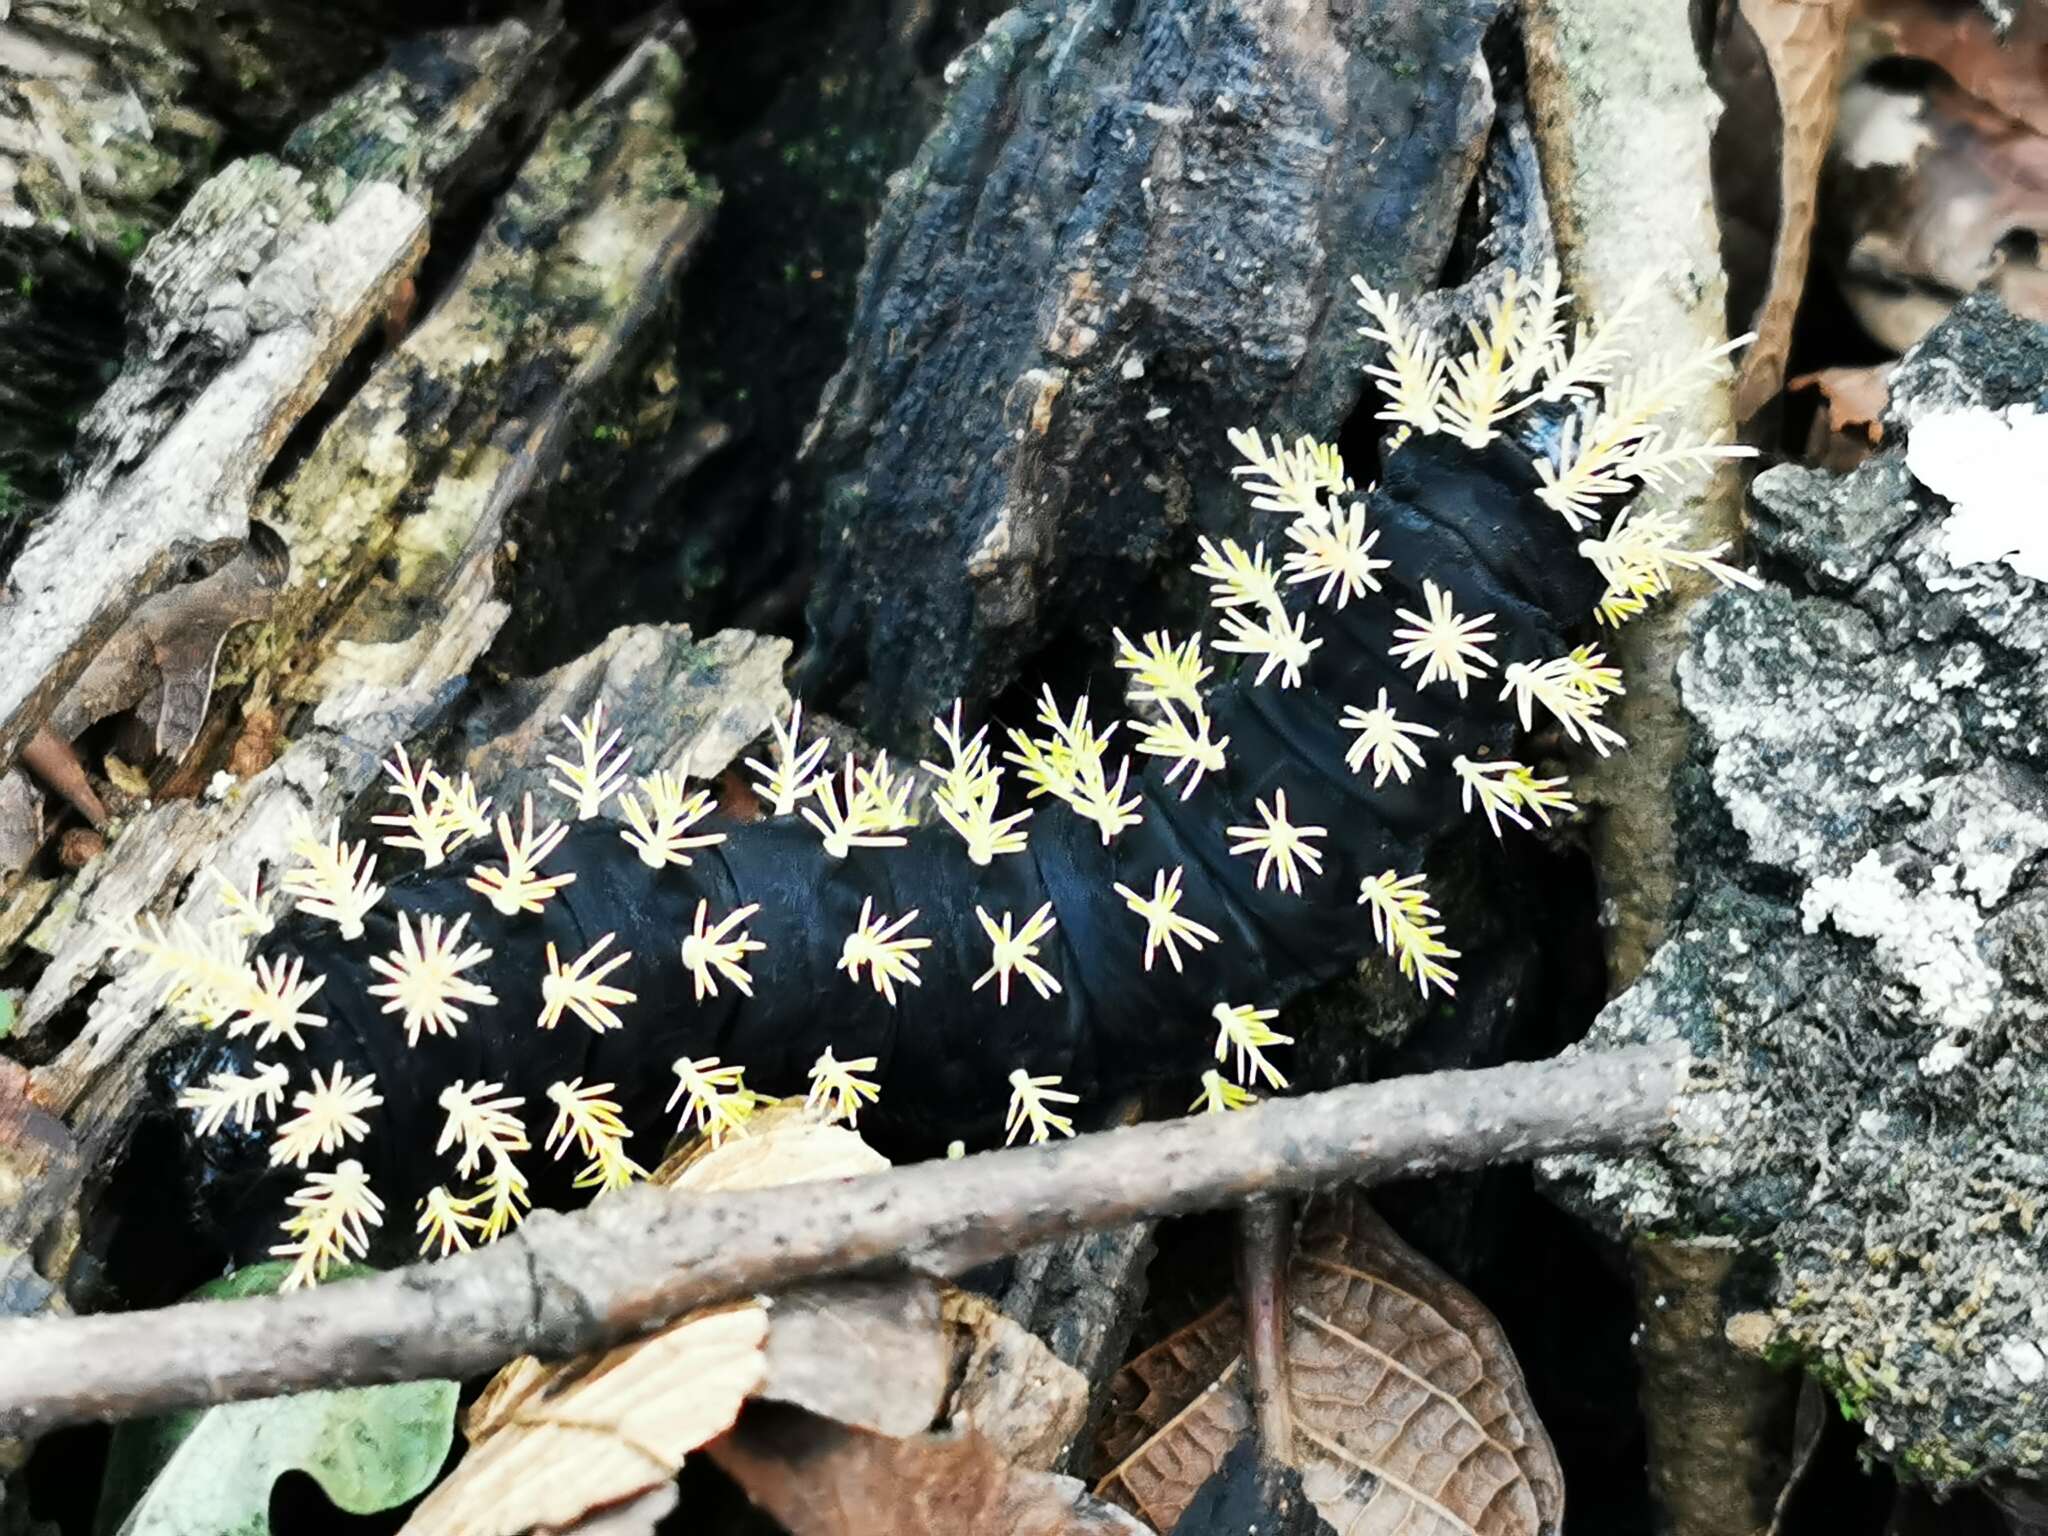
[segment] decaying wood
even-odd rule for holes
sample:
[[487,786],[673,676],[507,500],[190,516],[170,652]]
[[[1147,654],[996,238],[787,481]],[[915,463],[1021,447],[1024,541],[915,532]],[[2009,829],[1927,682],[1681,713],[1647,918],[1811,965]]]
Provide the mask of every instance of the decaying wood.
[[10,664],[0,686],[0,761],[10,761],[139,602],[182,574],[185,562],[244,539],[259,483],[288,434],[324,391],[337,366],[412,274],[426,248],[428,219],[438,189],[457,182],[493,132],[515,120],[550,35],[509,23],[445,40],[448,89],[407,92],[396,70],[381,71],[310,124],[297,165],[259,155],[235,162],[202,186],[136,263],[134,320],[128,364],[80,428],[81,466],[67,495],[32,535],[10,574],[0,624]]
[[1052,1145],[1007,1149],[805,1188],[692,1195],[643,1185],[571,1215],[538,1212],[514,1234],[477,1252],[306,1293],[83,1317],[0,1321],[0,1434],[38,1434],[68,1422],[158,1414],[179,1407],[335,1386],[435,1376],[469,1377],[524,1352],[559,1358],[635,1334],[696,1309],[825,1276],[899,1270],[951,1275],[1063,1233],[1228,1204],[1252,1194],[1428,1174],[1573,1149],[1643,1146],[1663,1135],[1685,1086],[1687,1051],[1666,1046],[1378,1082],[1264,1104],[1245,1111],[1120,1128]]
[[805,452],[822,486],[823,556],[809,608],[815,647],[799,680],[807,697],[865,670],[865,723],[885,741],[913,736],[955,697],[991,697],[1058,632],[1119,621],[1134,629],[1163,614],[1199,532],[1242,533],[1246,514],[1229,476],[1226,430],[1248,426],[1331,436],[1361,395],[1368,344],[1358,336],[1351,275],[1411,294],[1435,283],[1493,122],[1493,91],[1479,51],[1498,0],[1351,0],[1305,7],[1268,0],[1223,11],[1196,0],[1144,0],[1115,14],[1091,0],[1034,0],[1003,15],[951,67],[952,93],[940,122],[896,185],[871,240],[844,366],[827,390]]
[[[399,187],[435,215],[464,208],[476,197],[481,178],[510,168],[502,163],[530,134],[530,118],[555,104],[550,61],[559,51],[560,28],[509,21],[494,26],[453,30],[417,42],[404,59],[376,69],[298,128],[274,157],[254,156],[232,163],[197,189],[170,227],[135,258],[127,308],[128,341],[121,370],[79,425],[73,490],[106,494],[143,462],[203,389],[267,327],[256,299],[261,271],[309,224],[321,221],[357,187],[380,181]],[[370,318],[382,319],[389,295]]]
[[943,1318],[954,1341],[953,1380],[942,1416],[945,1423],[980,1433],[1012,1464],[1040,1470],[1056,1470],[1080,1436],[1089,1414],[1089,1382],[1082,1372],[1054,1354],[1052,1348],[993,1304],[964,1289],[948,1289],[943,1300]]
[[[1650,279],[1637,312],[1643,331],[1669,357],[1696,355],[1727,340],[1723,273],[1709,164],[1709,138],[1719,109],[1697,63],[1672,40],[1688,35],[1687,0],[1528,0],[1525,15],[1530,106],[1563,272],[1582,309],[1596,316],[1610,312]],[[1680,576],[1672,595],[1619,632],[1611,654],[1631,679],[1626,699],[1617,700],[1614,719],[1630,750],[1574,763],[1573,783],[1581,803],[1597,809],[1592,830],[1612,988],[1621,989],[1638,975],[1661,940],[1678,889],[1672,779],[1687,742],[1671,672],[1692,615],[1714,586],[1709,578]],[[1741,539],[1741,480],[1725,469],[1702,484],[1675,492],[1668,503],[1702,543]],[[1734,427],[1725,386],[1702,391],[1687,425],[1711,438],[1730,438]]]
[[[215,798],[161,802],[138,816],[56,905],[32,939],[50,957],[21,1011],[22,1040],[33,1054],[56,1053],[32,1072],[29,1096],[68,1126],[82,1167],[97,1165],[119,1144],[144,1093],[144,1066],[168,1036],[132,976],[118,976],[95,996],[74,1038],[75,1001],[104,965],[108,940],[93,920],[182,906],[203,917],[213,898],[194,874],[213,864],[242,882],[280,856],[302,820],[324,827],[374,781],[382,746],[433,729],[506,614],[496,592],[506,511],[548,466],[570,405],[614,366],[706,223],[714,197],[691,177],[670,120],[681,69],[675,48],[658,39],[641,46],[587,102],[553,120],[467,261],[431,312],[375,367],[282,486],[254,494],[282,431],[330,374],[331,355],[376,320],[425,239],[425,203],[385,181],[354,190],[327,224],[311,214],[248,286],[251,315],[271,289],[331,295],[337,276],[374,268],[382,277],[353,284],[349,306],[314,306],[324,321],[261,327],[136,466],[47,528],[15,573],[84,638],[87,600],[116,618],[133,587],[62,554],[118,508],[160,558],[200,535],[240,541],[252,515],[284,540],[291,568],[265,622],[230,641],[221,678],[243,688],[248,712],[281,714],[289,749],[262,773]],[[0,1182],[0,1247],[37,1247],[51,1278],[65,1274],[68,1242],[53,1241],[79,1195],[76,1179]],[[753,672],[740,707],[706,704],[733,751],[758,732],[782,696],[762,696]],[[0,615],[17,650],[69,668],[80,651],[25,631],[23,602]],[[26,660],[6,673],[21,720],[52,692]],[[489,131],[498,94],[461,96],[452,108],[470,135]],[[143,496],[176,465],[186,483],[161,506]],[[235,450],[195,459],[200,446]],[[286,349],[303,365],[288,376]]]
[[0,615],[0,639],[10,663],[0,681],[0,758],[11,759],[139,600],[168,583],[184,560],[245,537],[258,483],[289,432],[319,395],[352,346],[426,249],[426,208],[388,183],[370,183],[353,192],[329,221],[309,220],[280,246],[248,286],[253,338],[143,460],[104,494],[88,489],[69,495],[29,539],[12,571]]
[[0,562],[13,551],[22,529],[47,509],[59,490],[56,464],[70,442],[77,414],[98,392],[100,371],[120,354],[119,304],[126,258],[171,217],[179,200],[201,177],[224,132],[222,123],[192,104],[197,64],[168,38],[144,5],[85,0],[16,0],[0,19],[0,355],[8,359],[0,393]]
[[1087,1425],[1101,1409],[1108,1386],[1123,1357],[1144,1303],[1146,1269],[1153,1256],[1155,1224],[1146,1220],[1121,1228],[1068,1237],[1021,1254],[1000,1299],[1002,1310],[1045,1341],[1056,1357],[1076,1370],[1088,1385],[1089,1410],[1048,1465],[1072,1470],[1085,1449]]
[[1739,1351],[1727,1340],[1725,1290],[1741,1254],[1733,1242],[1665,1238],[1637,1240],[1632,1253],[1641,1322],[1634,1340],[1643,1375],[1640,1399],[1651,1452],[1649,1467],[1653,1492],[1674,1536],[1752,1536],[1772,1524],[1789,1469],[1793,1414],[1800,1379]]
[[181,194],[203,174],[211,153],[231,131],[274,135],[371,66],[391,41],[429,23],[409,0],[372,0],[340,8],[315,0],[269,0],[257,20],[232,0],[12,0],[0,16],[0,230],[46,229],[103,250],[125,251],[166,224]]

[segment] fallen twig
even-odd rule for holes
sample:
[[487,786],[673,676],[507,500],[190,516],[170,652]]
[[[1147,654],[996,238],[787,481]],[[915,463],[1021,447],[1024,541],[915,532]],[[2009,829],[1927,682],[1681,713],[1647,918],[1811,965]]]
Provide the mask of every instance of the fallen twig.
[[1263,1195],[1246,1201],[1238,1216],[1237,1284],[1244,1317],[1245,1355],[1261,1455],[1269,1461],[1286,1462],[1295,1444],[1288,1362],[1288,1274],[1293,1252],[1295,1231],[1291,1202],[1284,1197]]
[[1354,1086],[1245,1110],[1116,1129],[1071,1141],[922,1164],[832,1184],[709,1195],[634,1188],[575,1215],[538,1214],[509,1239],[455,1258],[308,1292],[122,1314],[0,1322],[0,1436],[308,1389],[484,1372],[524,1353],[561,1358],[627,1337],[695,1309],[814,1278],[903,1267],[949,1275],[1061,1235],[1230,1203],[1252,1194],[1447,1171],[1574,1150],[1645,1145],[1664,1133],[1689,1060],[1682,1046],[1663,1045],[1471,1072],[1449,1072]]

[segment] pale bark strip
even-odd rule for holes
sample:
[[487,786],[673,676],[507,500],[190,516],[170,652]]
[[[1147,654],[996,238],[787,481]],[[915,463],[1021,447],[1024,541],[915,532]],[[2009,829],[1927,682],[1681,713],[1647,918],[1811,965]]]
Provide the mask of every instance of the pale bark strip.
[[167,583],[183,558],[204,548],[245,538],[251,501],[280,444],[320,394],[350,348],[412,272],[426,250],[427,212],[421,202],[388,183],[371,183],[353,194],[329,223],[311,225],[258,276],[262,328],[239,358],[219,375],[141,464],[108,496],[87,492],[67,498],[31,538],[14,567],[0,614],[0,642],[9,660],[0,682],[0,761],[9,761],[137,601]]
[[[110,939],[95,919],[181,911],[203,922],[216,910],[210,884],[191,877],[211,864],[241,880],[284,853],[300,820],[324,829],[379,775],[371,744],[410,739],[434,726],[507,614],[497,589],[506,511],[536,479],[548,479],[571,408],[618,374],[633,340],[707,224],[715,194],[692,178],[671,121],[681,74],[675,51],[659,39],[643,44],[585,104],[556,118],[441,301],[379,361],[284,486],[229,495],[220,521],[242,539],[251,512],[287,544],[293,569],[260,635],[240,632],[221,680],[278,709],[290,743],[283,756],[222,799],[167,800],[139,813],[72,887],[36,935],[48,959],[18,1015],[18,1036],[48,1058],[32,1072],[26,1098],[61,1119],[73,1143],[57,1177],[26,1177],[16,1168],[0,1104],[0,1246],[36,1251],[45,1278],[67,1280],[86,1170],[109,1164],[148,1098],[148,1061],[176,1035],[135,969],[118,969],[74,1029],[80,998],[106,963]],[[206,395],[153,450],[159,458],[204,421]],[[264,331],[215,384],[234,378],[273,335]],[[195,466],[186,502],[225,478]],[[102,512],[158,463],[153,457],[100,503]],[[52,591],[85,593],[95,572],[83,572]],[[272,452],[251,450],[250,491]],[[26,688],[27,665],[4,676]],[[392,187],[371,188],[418,210]],[[15,618],[0,606],[0,637]]]
[[[1726,341],[1724,278],[1709,170],[1709,141],[1720,107],[1690,49],[1673,43],[1690,35],[1686,0],[1531,0],[1525,11],[1532,116],[1566,284],[1587,316],[1609,314],[1647,278],[1652,283],[1637,311],[1640,337],[1663,358],[1690,356]],[[1671,596],[1617,633],[1611,649],[1629,679],[1612,721],[1629,740],[1629,751],[1573,765],[1580,803],[1597,807],[1593,839],[1612,989],[1618,993],[1636,977],[1663,938],[1678,884],[1671,780],[1687,740],[1672,673],[1693,613],[1715,584],[1703,575],[1683,575]],[[1728,468],[1667,496],[1701,546],[1741,537],[1742,478]],[[1729,379],[1722,378],[1686,413],[1687,428],[1715,437],[1732,436]]]
[[700,1307],[815,1278],[905,1268],[949,1275],[1063,1234],[1231,1203],[1256,1193],[1413,1176],[1578,1149],[1642,1146],[1665,1132],[1687,1073],[1685,1048],[1669,1045],[1354,1086],[1237,1112],[1125,1127],[1063,1143],[932,1162],[826,1185],[694,1197],[643,1185],[574,1215],[539,1214],[508,1240],[449,1260],[311,1292],[75,1319],[0,1322],[0,1436],[38,1434],[68,1423],[156,1414],[178,1408],[328,1387],[440,1376],[469,1377],[526,1352],[556,1359],[609,1344]]

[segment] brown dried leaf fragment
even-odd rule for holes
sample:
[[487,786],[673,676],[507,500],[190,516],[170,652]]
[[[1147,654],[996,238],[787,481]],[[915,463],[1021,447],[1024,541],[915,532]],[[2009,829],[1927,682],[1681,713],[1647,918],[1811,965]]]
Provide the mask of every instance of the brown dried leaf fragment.
[[1980,7],[1937,3],[1933,0],[1862,0],[1858,15],[1884,35],[1897,53],[1934,63],[1964,91],[2036,133],[2048,136],[2048,14],[2037,5],[2021,5],[2004,37]]
[[1821,172],[1834,131],[1847,59],[1848,22],[1855,0],[1738,0],[1739,13],[1753,31],[1767,61],[1777,97],[1781,123],[1778,225],[1766,295],[1753,326],[1757,337],[1742,360],[1734,392],[1733,409],[1737,422],[1749,420],[1780,390],[1789,353],[1792,327],[1805,286],[1818,204]]
[[888,1439],[794,1410],[765,1404],[750,1411],[736,1428],[707,1447],[707,1454],[792,1536],[871,1536],[888,1531],[941,1536],[1142,1536],[1147,1528],[1121,1510],[1092,1497],[1077,1479],[1013,1467],[978,1433],[957,1431]]
[[[1313,1204],[1302,1229],[1289,1276],[1288,1362],[1294,1413],[1294,1465],[1325,1520],[1352,1536],[1556,1536],[1563,1516],[1562,1474],[1501,1329],[1478,1301],[1399,1240],[1355,1191]],[[1112,1388],[1112,1411],[1102,1442],[1113,1462],[1097,1491],[1144,1516],[1157,1530],[1168,1531],[1252,1423],[1238,1348],[1243,1329],[1233,1306],[1220,1308],[1132,1362]],[[1226,1363],[1195,1392],[1193,1382],[1227,1349]],[[1132,1435],[1149,1423],[1150,1435],[1131,1447]]]
[[1834,434],[1861,434],[1872,446],[1882,442],[1882,415],[1888,403],[1890,378],[1895,364],[1884,363],[1865,366],[1840,366],[1825,368],[1790,379],[1787,387],[1791,390],[1817,389],[1825,402],[1828,430]]
[[[534,1528],[561,1528],[670,1482],[688,1454],[731,1427],[748,1397],[777,1388],[801,1401],[820,1393],[826,1373],[804,1367],[799,1356],[834,1331],[826,1288],[773,1304],[755,1302],[693,1315],[636,1342],[559,1366],[524,1357],[500,1371],[469,1411],[464,1424],[470,1454],[413,1515],[402,1536],[516,1536]],[[674,1157],[655,1174],[656,1181],[701,1191],[755,1188],[878,1171],[889,1164],[851,1132],[771,1110],[755,1121],[756,1131],[698,1155]],[[868,1340],[851,1369],[868,1374],[874,1392],[906,1399],[890,1409],[846,1398],[857,1382],[841,1383],[828,1406],[871,1419],[888,1414],[927,1425],[945,1385],[936,1296],[929,1287],[899,1303],[871,1297],[854,1309],[867,1326],[852,1329]],[[919,1317],[928,1331],[930,1359],[924,1361],[911,1346]],[[776,1312],[788,1316],[791,1337],[770,1348]],[[880,1372],[877,1361],[894,1354],[898,1368]]]
[[558,1390],[548,1390],[560,1375],[527,1360],[501,1374],[464,1425],[473,1444],[457,1472],[427,1497],[405,1527],[408,1536],[515,1536],[534,1527],[571,1527],[588,1514],[670,1482],[686,1454],[730,1426],[763,1376],[768,1319],[762,1306],[749,1304],[724,1311],[700,1314],[608,1355]]
[[1243,1360],[1234,1358],[1219,1377],[1208,1383],[1161,1424],[1157,1433],[1112,1467],[1096,1486],[1097,1495],[1139,1515],[1153,1530],[1173,1531],[1200,1491],[1221,1468],[1231,1452],[1251,1431],[1254,1416],[1243,1382]]
[[1243,1348],[1242,1314],[1234,1301],[1225,1301],[1130,1360],[1110,1382],[1104,1419],[1096,1441],[1095,1476],[1099,1481],[1151,1439],[1214,1384],[1237,1362]]

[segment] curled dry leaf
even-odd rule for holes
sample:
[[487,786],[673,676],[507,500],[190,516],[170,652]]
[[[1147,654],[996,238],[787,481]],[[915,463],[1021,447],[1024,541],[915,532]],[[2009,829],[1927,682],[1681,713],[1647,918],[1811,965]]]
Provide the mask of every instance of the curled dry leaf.
[[1789,351],[1792,327],[1805,284],[1818,203],[1821,172],[1834,130],[1847,54],[1847,28],[1853,0],[1738,0],[1738,11],[1759,42],[1775,87],[1780,113],[1779,217],[1766,295],[1753,327],[1757,338],[1743,358],[1735,388],[1734,411],[1737,421],[1748,420],[1779,391]]
[[1883,363],[1874,365],[1833,367],[1794,377],[1787,384],[1788,393],[1809,389],[1819,390],[1824,408],[1816,412],[1808,428],[1804,459],[1810,464],[1836,474],[1845,474],[1870,457],[1883,439],[1882,415],[1888,403],[1890,376],[1895,364]]
[[[670,1482],[687,1454],[732,1426],[746,1400],[762,1389],[770,1374],[771,1308],[762,1302],[694,1315],[605,1354],[554,1367],[526,1357],[501,1371],[472,1408],[464,1425],[471,1449],[457,1470],[423,1502],[405,1528],[405,1536],[511,1536],[538,1527],[561,1529]],[[874,1173],[889,1164],[849,1130],[816,1123],[793,1111],[767,1111],[757,1119],[755,1133],[671,1159],[656,1176],[681,1188],[708,1192]],[[935,1363],[932,1403],[943,1386],[935,1298],[925,1299]],[[818,1327],[818,1318],[800,1304],[790,1310],[793,1327]],[[788,1383],[802,1377],[784,1349],[781,1372]]]
[[[1350,1536],[1554,1536],[1562,1524],[1562,1474],[1501,1328],[1475,1299],[1401,1242],[1355,1192],[1319,1201],[1309,1212],[1289,1274],[1288,1360],[1295,1423],[1294,1462],[1324,1519]],[[1239,1350],[1241,1325],[1234,1307],[1221,1308],[1133,1360],[1113,1387],[1098,1493],[1140,1514],[1157,1530],[1170,1531],[1251,1423]]]
[[634,1344],[614,1351],[551,1393],[538,1378],[560,1373],[532,1372],[468,1421],[472,1449],[456,1472],[424,1501],[405,1528],[413,1536],[509,1536],[537,1527],[557,1529],[576,1525],[588,1513],[638,1496],[671,1480],[687,1454],[730,1426],[764,1374],[768,1320],[764,1307],[750,1303],[727,1311],[696,1315]]
[[852,1429],[793,1409],[765,1405],[751,1410],[735,1429],[707,1447],[707,1454],[792,1536],[870,1536],[897,1532],[931,1536],[1142,1536],[1147,1528],[1123,1511],[1091,1496],[1077,1479],[1010,1466],[986,1438],[969,1430],[891,1438]]
[[1895,364],[1885,363],[1873,365],[1829,367],[1795,377],[1788,383],[1791,390],[1817,389],[1825,403],[1828,428],[1831,433],[1864,435],[1872,446],[1882,441],[1882,417],[1889,400],[1889,383]]

